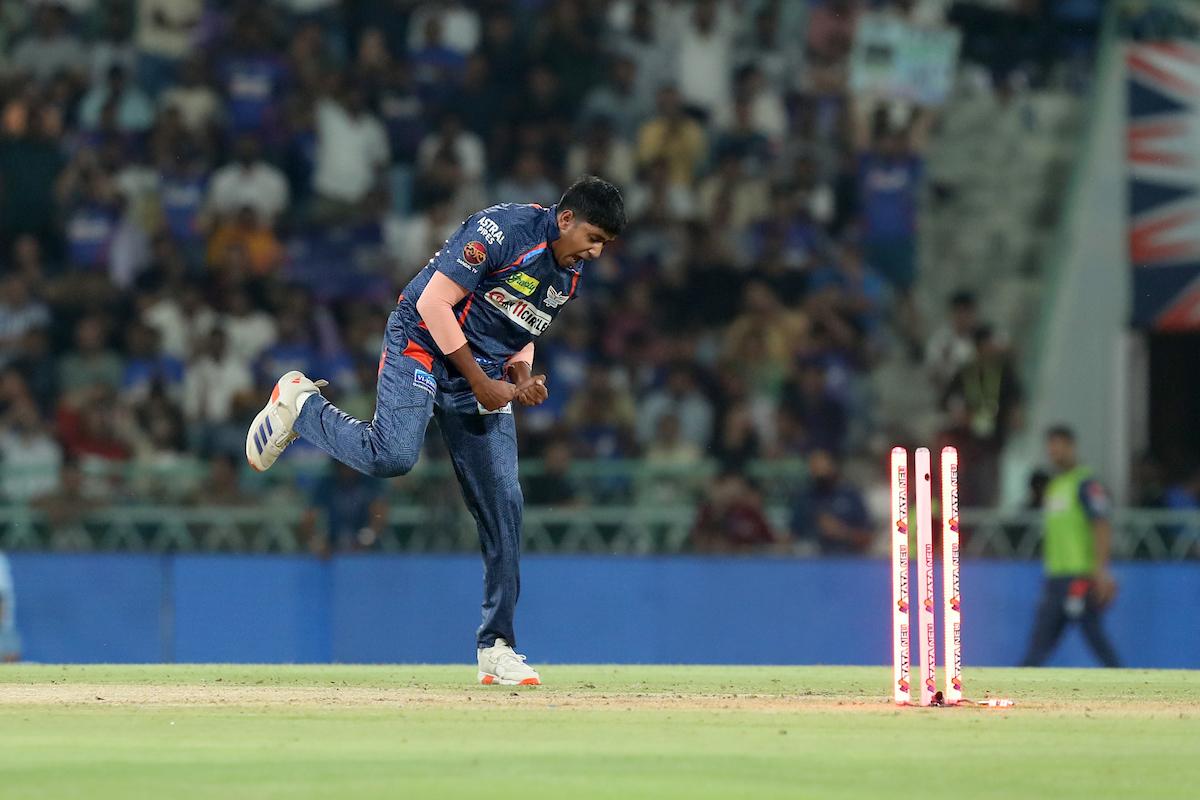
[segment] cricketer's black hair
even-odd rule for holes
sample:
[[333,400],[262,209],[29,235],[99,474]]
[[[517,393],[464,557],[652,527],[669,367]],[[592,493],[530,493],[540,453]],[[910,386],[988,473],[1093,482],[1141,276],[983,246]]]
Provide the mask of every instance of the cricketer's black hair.
[[1045,439],[1061,438],[1073,443],[1076,439],[1075,434],[1072,428],[1065,424],[1055,424],[1046,429]]
[[614,237],[620,235],[627,223],[623,199],[619,190],[615,185],[596,176],[588,175],[580,178],[571,185],[562,196],[558,204],[558,211],[571,210],[583,220],[596,226]]
[[953,309],[974,309],[977,304],[975,294],[968,290],[959,290],[950,295],[948,305]]

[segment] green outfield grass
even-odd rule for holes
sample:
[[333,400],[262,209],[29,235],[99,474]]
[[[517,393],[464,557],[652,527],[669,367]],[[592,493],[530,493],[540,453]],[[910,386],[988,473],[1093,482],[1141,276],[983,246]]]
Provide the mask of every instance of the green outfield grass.
[[881,668],[544,666],[545,687],[519,689],[473,686],[474,671],[460,666],[36,666],[0,666],[0,798],[419,798],[756,798],[1016,798],[1195,797],[1200,781],[1200,673],[1174,671],[977,669],[966,672],[970,696],[1012,696],[1015,709],[896,709],[885,698],[891,671]]

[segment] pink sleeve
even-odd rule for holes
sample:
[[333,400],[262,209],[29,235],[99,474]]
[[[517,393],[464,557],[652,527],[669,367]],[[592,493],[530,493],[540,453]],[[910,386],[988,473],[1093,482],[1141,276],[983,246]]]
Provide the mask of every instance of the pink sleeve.
[[443,354],[455,352],[467,343],[465,336],[453,313],[453,307],[468,295],[468,291],[444,274],[435,271],[429,283],[422,292],[416,303],[418,313],[426,325],[434,341]]
[[507,360],[506,365],[507,366],[519,361],[522,361],[532,366],[534,355],[534,343],[531,341]]

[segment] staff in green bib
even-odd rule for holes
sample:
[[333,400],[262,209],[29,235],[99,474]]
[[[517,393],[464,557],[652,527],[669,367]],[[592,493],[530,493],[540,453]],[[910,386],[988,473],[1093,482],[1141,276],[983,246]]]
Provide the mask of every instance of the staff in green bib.
[[1044,492],[1044,564],[1046,577],[1028,650],[1023,662],[1024,666],[1041,666],[1048,659],[1069,622],[1078,622],[1091,649],[1106,667],[1120,666],[1117,655],[1102,627],[1101,615],[1116,595],[1117,585],[1108,568],[1111,536],[1111,505],[1107,491],[1094,477],[1091,470],[1077,462],[1075,435],[1070,428],[1061,425],[1050,428],[1046,435],[1047,453],[1055,472]]

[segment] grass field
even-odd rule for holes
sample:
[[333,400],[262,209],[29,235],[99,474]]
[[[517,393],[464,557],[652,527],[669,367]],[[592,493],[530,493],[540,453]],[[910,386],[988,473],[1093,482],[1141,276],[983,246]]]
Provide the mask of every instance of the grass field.
[[1013,697],[1016,708],[896,709],[884,696],[891,672],[881,668],[544,666],[544,688],[475,687],[471,668],[436,666],[14,666],[0,667],[0,798],[439,798],[572,798],[1016,798],[1195,797],[1200,780],[1200,672],[976,669],[966,672],[971,697]]

